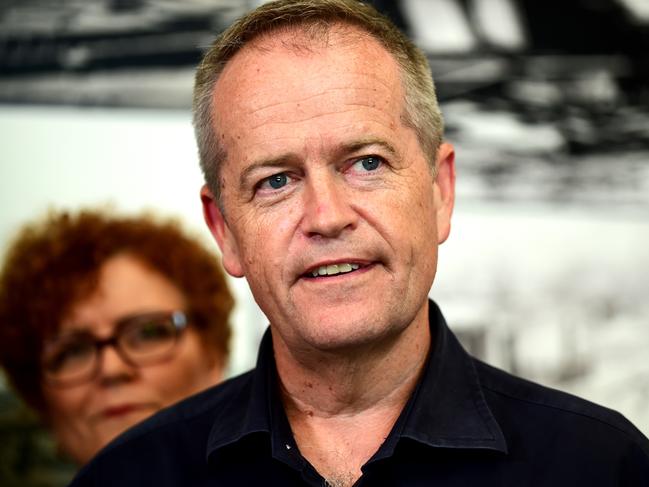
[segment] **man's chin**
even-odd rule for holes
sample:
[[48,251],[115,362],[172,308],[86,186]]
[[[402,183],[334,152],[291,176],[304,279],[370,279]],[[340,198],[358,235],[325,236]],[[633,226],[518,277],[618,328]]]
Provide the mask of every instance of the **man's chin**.
[[378,322],[375,317],[364,319],[351,319],[343,316],[336,319],[330,316],[325,318],[310,320],[298,331],[301,340],[312,350],[328,354],[345,355],[361,353],[370,348],[375,348],[380,344],[398,336],[399,328],[396,323]]

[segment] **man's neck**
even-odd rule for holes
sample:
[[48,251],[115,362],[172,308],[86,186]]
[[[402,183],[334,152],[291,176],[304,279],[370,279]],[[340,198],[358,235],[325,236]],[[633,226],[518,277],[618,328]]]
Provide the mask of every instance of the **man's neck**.
[[340,353],[321,353],[315,352],[297,357],[288,351],[281,339],[273,339],[283,404],[297,444],[302,454],[325,478],[338,485],[352,485],[361,475],[360,467],[368,461],[387,437],[413,391],[424,368],[430,347],[430,335],[426,306],[412,324],[395,337],[362,349]]

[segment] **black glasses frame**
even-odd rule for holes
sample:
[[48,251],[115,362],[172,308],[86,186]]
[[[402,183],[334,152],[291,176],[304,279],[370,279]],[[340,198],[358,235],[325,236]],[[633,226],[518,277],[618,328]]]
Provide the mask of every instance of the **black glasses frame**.
[[[42,376],[46,383],[59,387],[69,387],[92,381],[99,374],[103,349],[109,346],[115,350],[123,361],[132,366],[139,367],[162,362],[170,358],[175,349],[181,334],[187,328],[189,321],[187,314],[183,311],[176,310],[169,312],[153,312],[126,316],[116,321],[113,335],[104,339],[99,339],[90,333],[84,332],[74,333],[70,336],[80,335],[94,346],[93,366],[88,373],[69,379],[61,379],[47,374],[47,361],[44,357],[41,363]],[[134,360],[122,347],[120,340],[125,331],[143,321],[151,320],[152,318],[159,319],[168,319],[173,326],[175,331],[174,342],[167,353],[161,355],[157,355],[152,359],[141,359]],[[61,339],[60,337],[49,342],[50,344]],[[43,347],[47,348],[48,342]]]

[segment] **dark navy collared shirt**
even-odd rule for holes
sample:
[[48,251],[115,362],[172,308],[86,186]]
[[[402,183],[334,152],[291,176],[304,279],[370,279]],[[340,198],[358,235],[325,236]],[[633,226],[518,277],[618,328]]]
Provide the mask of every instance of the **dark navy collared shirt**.
[[[623,486],[636,487],[649,486],[649,440],[620,414],[575,397],[518,378],[480,362],[466,353],[447,326],[437,306],[429,302],[429,318],[433,340],[430,356],[420,382],[387,438],[372,458],[363,467],[357,486],[553,486]],[[325,481],[301,455],[293,437],[279,397],[271,339],[268,331],[261,344],[256,369],[190,398],[156,415],[123,435],[102,451],[73,481],[73,487],[90,486],[324,486]]]

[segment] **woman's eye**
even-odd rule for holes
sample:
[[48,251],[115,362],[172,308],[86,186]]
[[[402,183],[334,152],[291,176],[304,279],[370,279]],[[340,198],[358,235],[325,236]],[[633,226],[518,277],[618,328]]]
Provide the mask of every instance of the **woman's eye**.
[[71,342],[53,353],[46,361],[46,368],[52,371],[59,371],[75,365],[75,363],[84,361],[91,357],[95,351],[94,347],[91,343],[79,342],[80,343]]
[[172,327],[169,325],[161,323],[151,323],[143,325],[133,333],[133,337],[141,342],[146,341],[155,341],[168,338],[169,336],[173,335],[174,331]]
[[266,188],[270,187],[272,189],[279,189],[286,185],[289,181],[287,173],[277,173],[263,180],[260,185],[261,188]]
[[374,171],[380,167],[383,162],[381,158],[377,156],[367,156],[357,160],[354,165],[357,170],[367,172]]

